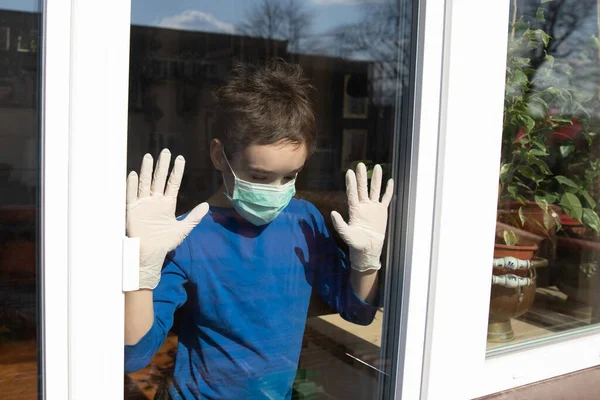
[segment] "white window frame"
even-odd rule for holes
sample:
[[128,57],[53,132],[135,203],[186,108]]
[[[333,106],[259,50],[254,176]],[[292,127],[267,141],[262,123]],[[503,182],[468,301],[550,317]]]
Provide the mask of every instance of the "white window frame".
[[486,358],[486,345],[491,275],[491,268],[486,267],[493,258],[493,241],[495,229],[504,92],[509,0],[446,0],[443,67],[441,94],[436,196],[435,203],[433,248],[431,259],[428,315],[421,399],[472,399],[600,364],[600,330],[593,327],[580,331],[562,334],[550,340],[539,340],[508,353]]
[[42,191],[41,211],[42,229],[41,271],[43,306],[41,333],[42,344],[41,389],[48,400],[68,399],[69,363],[68,289],[69,275],[68,253],[69,187],[67,150],[69,146],[70,63],[71,7],[70,1],[47,0],[43,6],[42,55],[42,99],[41,103],[42,133]]
[[118,399],[123,397],[124,357],[123,339],[122,240],[125,234],[125,192],[129,65],[130,1],[112,0],[93,2],[86,0],[46,0],[44,12],[43,162],[44,174],[43,198],[44,262],[44,362],[42,371],[44,398],[51,400],[80,399]]
[[[418,142],[415,146],[417,167],[414,181],[416,206],[411,209],[414,232],[407,254],[411,272],[404,297],[408,304],[402,322],[407,334],[399,338],[402,367],[395,397],[436,399],[477,397],[599,364],[600,335],[596,329],[561,337],[545,345],[486,359],[486,336],[491,274],[491,268],[481,268],[492,259],[497,195],[509,0],[431,0],[420,4],[427,10],[422,21],[422,73],[418,73]],[[45,395],[49,400],[123,398],[123,305],[121,260],[125,221],[125,185],[128,105],[130,1],[46,0],[44,35],[45,46],[44,127],[44,239]],[[490,139],[479,143],[484,151],[468,151],[466,145],[483,135]],[[467,242],[470,246],[468,259],[461,249]],[[485,59],[485,65],[473,64]],[[547,363],[548,358],[561,361]]]
[[412,12],[418,14],[417,33],[413,39],[416,43],[415,68],[415,88],[413,120],[414,138],[411,151],[411,174],[408,184],[408,220],[406,243],[402,243],[404,258],[400,263],[406,268],[403,272],[402,303],[399,337],[394,339],[399,342],[397,379],[395,389],[395,399],[421,399],[426,328],[432,245],[434,201],[436,193],[436,186],[439,130],[440,118],[439,106],[440,102],[444,37],[444,0],[421,1],[419,9],[415,7]]

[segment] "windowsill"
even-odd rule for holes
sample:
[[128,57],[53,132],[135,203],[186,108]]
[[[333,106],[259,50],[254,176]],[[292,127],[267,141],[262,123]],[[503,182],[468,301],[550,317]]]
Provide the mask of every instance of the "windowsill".
[[593,309],[591,306],[570,300],[565,294],[561,292],[558,288],[552,286],[537,289],[534,303],[530,309],[524,314],[518,318],[511,319],[512,327],[516,338],[507,342],[487,342],[487,350],[499,348],[505,345],[511,345],[518,344],[527,340],[538,339],[560,333],[566,331],[586,327],[593,323]]
[[384,369],[384,360],[380,360],[381,338],[383,319],[383,311],[379,308],[372,323],[367,326],[358,325],[345,320],[338,314],[330,314],[307,318],[305,336],[320,347],[327,350],[342,361],[375,374]]
[[504,342],[497,342],[487,341],[487,349],[490,349],[500,347],[504,345],[510,345],[531,339],[535,339],[552,334],[553,333],[551,330],[517,319],[512,319],[511,322],[515,337],[512,341]]
[[596,394],[600,391],[600,367],[596,367],[560,376],[543,381],[501,392],[492,394],[476,400],[507,400],[530,399],[577,399],[581,400],[598,398]]

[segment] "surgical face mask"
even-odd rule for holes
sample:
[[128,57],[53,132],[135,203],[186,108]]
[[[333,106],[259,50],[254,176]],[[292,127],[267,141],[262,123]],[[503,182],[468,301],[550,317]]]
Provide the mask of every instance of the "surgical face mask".
[[295,178],[289,182],[283,185],[275,185],[254,183],[242,180],[237,177],[225,155],[224,156],[226,161],[234,177],[234,186],[231,196],[224,177],[225,186],[227,190],[226,196],[231,201],[234,208],[241,216],[256,226],[261,226],[269,223],[274,220],[289,203],[295,194]]

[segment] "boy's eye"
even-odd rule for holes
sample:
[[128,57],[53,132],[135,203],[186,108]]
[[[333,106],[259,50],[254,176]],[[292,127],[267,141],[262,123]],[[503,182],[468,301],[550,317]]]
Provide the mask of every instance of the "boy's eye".
[[293,180],[295,177],[296,176],[287,176],[289,177],[285,177],[284,180],[289,181]]
[[251,176],[252,179],[258,181],[266,181],[267,179],[267,177],[261,176],[263,177],[259,176],[253,176],[255,175]]

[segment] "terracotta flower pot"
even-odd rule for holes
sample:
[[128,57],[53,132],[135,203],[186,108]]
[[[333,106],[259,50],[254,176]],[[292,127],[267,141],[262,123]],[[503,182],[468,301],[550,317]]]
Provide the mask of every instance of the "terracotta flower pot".
[[496,243],[494,249],[494,258],[498,258],[510,256],[515,257],[522,260],[532,260],[538,248],[537,245],[512,246],[501,244]]
[[[513,231],[517,237],[519,246],[534,246],[539,248],[540,245],[544,239],[544,237],[515,227],[499,221],[496,221],[496,234],[497,242],[501,242],[504,241],[504,231]],[[513,247],[507,246],[508,249]],[[500,247],[495,250],[499,251]]]
[[587,229],[584,224],[577,220],[564,213],[560,213],[560,220],[563,230],[567,231],[578,236],[582,236],[586,234]]
[[[544,224],[544,212],[537,203],[531,202],[524,204],[516,202],[504,202],[499,204],[497,213],[499,223],[505,223],[512,226],[518,227],[524,231],[529,233],[535,237],[540,238],[540,242],[536,243],[538,247],[536,255],[547,260],[550,265],[548,269],[543,269],[541,274],[537,280],[538,287],[545,287],[553,284],[553,276],[551,272],[554,270],[554,261],[556,258],[556,232],[557,230],[556,217],[562,214],[560,207],[553,205],[550,206],[550,212],[554,212],[557,216],[549,215],[550,219],[547,228]],[[519,244],[533,244],[526,235],[519,235]],[[526,221],[522,225],[519,213],[520,206]]]
[[[518,202],[504,202],[499,204],[497,213],[499,221],[513,226],[517,226],[524,230],[543,237],[551,237],[555,234],[557,225],[555,219],[551,217],[547,228],[544,223],[544,212],[537,203],[531,202],[523,204]],[[560,215],[562,211],[557,205],[550,205],[550,211]],[[522,224],[519,214],[519,209],[522,209],[522,213],[526,219]]]
[[564,213],[560,213],[560,221],[563,226],[583,226],[583,224],[575,219]]

